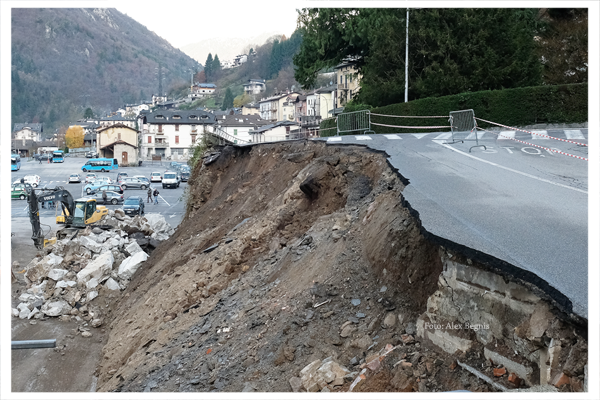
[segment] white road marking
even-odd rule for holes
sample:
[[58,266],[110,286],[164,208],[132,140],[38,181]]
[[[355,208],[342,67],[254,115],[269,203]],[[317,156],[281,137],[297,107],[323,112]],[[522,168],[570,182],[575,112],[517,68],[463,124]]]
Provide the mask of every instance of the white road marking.
[[159,194],[159,197],[169,206],[171,205]]
[[395,134],[384,134],[383,136],[387,138],[387,139],[394,140],[402,139],[399,135]]
[[581,130],[566,130],[564,131],[567,139],[572,139],[581,140],[581,139],[585,140],[585,136],[582,134]]
[[531,178],[535,179],[542,182],[549,183],[553,185],[565,188],[586,194],[588,193],[587,191],[547,180],[539,177],[506,167],[483,159],[476,157],[472,155],[456,149],[444,143],[440,140],[432,140],[432,141],[460,154],[471,158],[488,164],[494,166],[501,168],[508,171],[512,172]]
[[542,135],[547,135],[547,131],[545,130],[533,130],[530,132],[536,133],[538,134],[532,134],[531,137],[532,140],[549,140],[549,138],[544,136],[539,136]]
[[364,135],[362,136],[355,136],[356,140],[371,140],[373,139],[369,136]]
[[327,139],[327,142],[335,142],[342,141],[342,138],[340,137],[331,137]]
[[418,134],[412,134],[412,136],[417,137],[415,138],[420,139],[428,135],[428,133],[422,133]]
[[497,140],[507,140],[514,139],[515,137],[515,131],[501,131],[497,138]]
[[447,133],[443,133],[437,136],[435,139],[450,139],[452,137],[452,133],[450,132],[445,132]]

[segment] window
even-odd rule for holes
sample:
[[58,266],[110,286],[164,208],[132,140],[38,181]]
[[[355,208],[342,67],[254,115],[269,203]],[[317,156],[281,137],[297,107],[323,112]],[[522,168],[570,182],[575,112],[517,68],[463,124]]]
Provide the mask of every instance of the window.
[[179,144],[179,136],[177,136],[179,135],[175,136],[175,143],[178,144]]
[[148,143],[152,143],[152,137],[150,136],[148,136]]
[[175,131],[179,132],[177,131],[179,131],[179,127],[180,125],[179,124],[175,124]]
[[234,129],[234,135],[237,135],[238,134],[238,130],[236,129]]
[[193,145],[196,141],[196,135],[191,135],[191,142]]
[[162,124],[158,124],[158,132],[161,133],[163,132],[163,126]]

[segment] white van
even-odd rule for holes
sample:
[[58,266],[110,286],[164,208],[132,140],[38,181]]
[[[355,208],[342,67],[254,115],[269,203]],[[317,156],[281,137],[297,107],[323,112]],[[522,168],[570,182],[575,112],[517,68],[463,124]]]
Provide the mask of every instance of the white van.
[[179,187],[180,183],[176,172],[174,172],[168,171],[164,173],[162,180],[162,187],[165,188],[170,187],[175,188]]

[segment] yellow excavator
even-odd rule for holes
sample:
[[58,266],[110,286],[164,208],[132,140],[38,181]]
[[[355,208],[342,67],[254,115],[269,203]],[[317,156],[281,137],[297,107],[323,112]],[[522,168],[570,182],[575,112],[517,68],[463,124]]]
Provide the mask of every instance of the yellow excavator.
[[[108,209],[104,206],[98,206],[96,200],[92,198],[82,198],[74,200],[70,192],[61,187],[57,187],[52,189],[46,188],[27,188],[28,194],[29,214],[33,232],[32,238],[37,249],[41,249],[50,244],[55,243],[57,239],[61,239],[67,237],[74,237],[80,229],[87,227],[100,221],[102,217],[108,213]],[[45,239],[41,227],[39,216],[39,208],[38,203],[50,201],[61,204],[62,214],[57,217],[57,223],[62,223],[65,227],[57,231],[57,236],[50,239]],[[43,192],[38,197],[35,192],[37,190]]]

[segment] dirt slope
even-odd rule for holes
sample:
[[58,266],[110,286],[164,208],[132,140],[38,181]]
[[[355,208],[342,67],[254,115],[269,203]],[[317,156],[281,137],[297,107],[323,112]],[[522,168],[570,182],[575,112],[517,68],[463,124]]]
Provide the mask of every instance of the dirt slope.
[[[98,371],[98,391],[282,391],[305,390],[294,384],[303,369],[313,361],[330,358],[350,372],[343,381],[318,387],[324,391],[347,391],[351,383],[386,345],[398,346],[385,357],[380,357],[382,365],[353,391],[442,391],[462,389],[485,391],[495,390],[456,365],[455,359],[415,339],[417,317],[427,310],[427,300],[438,288],[438,278],[442,272],[441,249],[422,238],[418,221],[402,205],[403,182],[387,163],[385,155],[359,146],[335,147],[321,142],[297,142],[240,148],[226,147],[215,163],[197,167],[189,183],[188,214],[173,236],[158,247],[136,275],[111,313],[110,333]],[[477,366],[486,362],[479,350],[462,354],[461,359]]]

